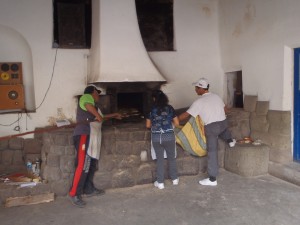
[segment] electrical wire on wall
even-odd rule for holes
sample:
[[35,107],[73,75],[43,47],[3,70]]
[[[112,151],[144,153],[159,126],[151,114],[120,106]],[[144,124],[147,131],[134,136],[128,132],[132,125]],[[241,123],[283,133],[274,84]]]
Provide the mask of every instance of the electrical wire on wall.
[[[38,107],[37,107],[33,110],[35,111],[40,108],[43,104],[47,96],[49,91],[52,84],[53,79],[54,75],[55,68],[57,56],[58,48],[56,48],[54,60],[52,72],[50,81],[47,89],[41,102]],[[15,131],[19,131],[20,133],[20,121],[23,115],[23,114],[21,111],[17,116],[17,120],[9,124],[0,124],[0,126],[8,127],[13,125],[17,123],[17,127],[16,125],[13,130]],[[26,131],[27,129],[27,117],[30,118],[30,116],[27,111],[25,111],[26,115]]]
[[18,113],[17,118],[18,116],[17,120],[9,124],[4,125],[6,124],[0,124],[0,126],[6,126],[4,127],[8,126],[6,127],[14,125],[15,123],[19,123],[19,122],[22,117],[22,113]]
[[56,64],[56,60],[57,56],[58,48],[56,48],[55,56],[53,66],[52,73],[51,77],[50,82],[44,96],[42,101],[38,107],[36,107],[35,111],[36,110],[41,107],[44,102],[49,91],[51,86],[54,75],[55,66]]

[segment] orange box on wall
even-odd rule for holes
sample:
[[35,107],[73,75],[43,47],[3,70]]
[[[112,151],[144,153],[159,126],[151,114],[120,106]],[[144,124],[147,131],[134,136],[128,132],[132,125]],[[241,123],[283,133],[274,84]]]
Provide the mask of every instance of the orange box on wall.
[[25,108],[24,88],[22,84],[15,84],[13,85],[0,85],[0,110],[20,109],[25,109]]

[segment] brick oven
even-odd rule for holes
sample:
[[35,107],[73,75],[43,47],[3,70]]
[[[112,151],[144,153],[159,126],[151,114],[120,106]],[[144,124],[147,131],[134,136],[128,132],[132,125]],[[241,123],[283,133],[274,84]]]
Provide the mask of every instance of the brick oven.
[[149,111],[152,103],[151,95],[153,90],[160,88],[163,82],[113,82],[109,83],[102,83],[98,84],[106,89],[105,95],[101,95],[99,107],[102,109],[103,113],[119,112],[128,115],[121,121],[126,122],[137,122],[144,118]]

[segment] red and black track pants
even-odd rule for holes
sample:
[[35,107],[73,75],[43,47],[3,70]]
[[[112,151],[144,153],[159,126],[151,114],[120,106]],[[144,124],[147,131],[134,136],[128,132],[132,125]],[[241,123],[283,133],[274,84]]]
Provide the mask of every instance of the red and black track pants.
[[76,149],[75,170],[74,174],[73,181],[69,194],[71,196],[78,196],[82,194],[83,193],[83,189],[85,185],[88,174],[90,167],[91,161],[91,157],[87,155],[87,151],[89,143],[89,135],[77,135],[79,136],[74,136],[74,144]]

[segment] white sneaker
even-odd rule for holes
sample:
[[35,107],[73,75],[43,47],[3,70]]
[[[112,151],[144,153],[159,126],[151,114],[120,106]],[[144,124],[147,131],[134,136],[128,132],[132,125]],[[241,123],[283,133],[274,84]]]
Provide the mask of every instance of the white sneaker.
[[236,139],[232,139],[232,142],[229,143],[229,145],[231,148],[235,146],[236,144]]
[[199,183],[199,184],[209,186],[217,186],[217,181],[210,181],[209,178],[205,178],[207,179],[200,180]]
[[173,185],[178,185],[179,183],[179,178],[172,180]]
[[160,183],[156,181],[154,182],[154,186],[158,188],[159,189],[164,189],[164,183]]

